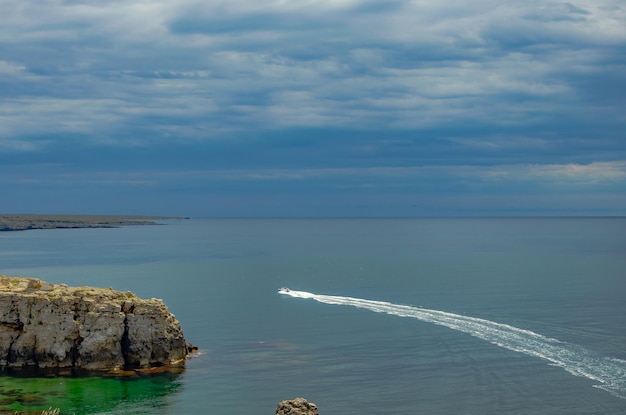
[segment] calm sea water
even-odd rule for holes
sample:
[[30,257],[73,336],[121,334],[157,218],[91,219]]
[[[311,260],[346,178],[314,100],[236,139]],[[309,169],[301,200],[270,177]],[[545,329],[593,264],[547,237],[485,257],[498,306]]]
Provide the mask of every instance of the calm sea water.
[[[200,414],[229,415],[273,413],[278,401],[302,396],[317,404],[323,414],[626,414],[626,218],[499,218],[495,219],[197,219],[167,222],[162,226],[0,233],[0,274],[30,276],[57,283],[103,286],[163,299],[182,324],[187,340],[200,347],[201,353],[188,361],[184,373],[129,380],[91,378],[27,379],[0,375],[0,411],[61,407],[63,414]],[[304,292],[299,296],[277,294],[280,286]]]

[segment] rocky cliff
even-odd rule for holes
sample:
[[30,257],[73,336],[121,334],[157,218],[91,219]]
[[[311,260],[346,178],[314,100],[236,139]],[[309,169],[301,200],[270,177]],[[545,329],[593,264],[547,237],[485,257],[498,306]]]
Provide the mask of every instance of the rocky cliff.
[[131,293],[91,287],[71,287],[47,283],[37,279],[0,276],[0,368],[28,369],[67,369],[105,371],[143,369],[182,364],[191,348],[185,341],[180,324],[160,299],[141,299]]

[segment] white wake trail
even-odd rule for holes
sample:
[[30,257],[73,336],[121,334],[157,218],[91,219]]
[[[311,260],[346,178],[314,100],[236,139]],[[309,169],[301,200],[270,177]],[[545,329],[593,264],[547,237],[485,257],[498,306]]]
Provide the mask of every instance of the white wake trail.
[[327,304],[351,306],[375,312],[416,319],[443,326],[466,333],[504,348],[540,358],[564,369],[573,375],[590,379],[598,383],[597,387],[605,390],[622,399],[626,399],[626,360],[610,358],[596,354],[581,347],[541,335],[531,331],[500,323],[478,318],[459,315],[447,312],[377,301],[348,297],[323,295],[281,288],[279,294],[300,298],[310,299]]

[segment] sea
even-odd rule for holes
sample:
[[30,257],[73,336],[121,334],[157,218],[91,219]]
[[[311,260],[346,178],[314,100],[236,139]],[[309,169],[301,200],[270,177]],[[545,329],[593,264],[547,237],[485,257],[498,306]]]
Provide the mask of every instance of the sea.
[[104,287],[133,292],[143,298],[161,298],[181,323],[186,339],[200,349],[180,372],[130,378],[52,376],[41,378],[0,374],[0,414],[59,408],[61,414],[203,414],[218,415],[273,414],[279,401],[302,397],[317,405],[322,415],[520,414],[626,414],[626,218],[545,218],[364,218],[314,219],[204,219],[166,220],[155,226],[135,226],[107,229],[57,229],[0,233],[0,274],[41,278],[50,282]]

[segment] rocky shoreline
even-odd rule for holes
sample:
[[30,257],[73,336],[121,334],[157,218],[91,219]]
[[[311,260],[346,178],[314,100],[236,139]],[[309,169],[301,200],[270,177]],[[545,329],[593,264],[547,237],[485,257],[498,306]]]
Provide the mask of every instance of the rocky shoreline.
[[108,215],[47,215],[25,214],[2,214],[0,217],[0,231],[15,231],[39,229],[57,229],[80,228],[111,228],[125,226],[148,225],[157,225],[159,220],[188,219],[180,217],[150,216]]
[[[61,375],[72,375],[97,372],[108,376],[138,376],[182,367],[187,357],[198,349],[186,342],[180,324],[160,299],[142,299],[130,292],[121,292],[109,288],[83,287],[70,287],[64,284],[52,284],[35,278],[0,276],[0,371],[30,371],[36,374],[47,374],[51,371]],[[319,415],[318,406],[302,398],[279,402],[274,415]],[[39,405],[46,400],[42,396],[18,394],[5,398],[3,402],[16,401],[26,405]],[[51,409],[36,413],[48,414],[60,414],[60,408]],[[12,390],[4,393],[11,396]]]
[[142,299],[130,292],[122,292],[111,289],[90,287],[69,287],[63,284],[52,284],[33,278],[0,276],[0,369],[6,370],[81,371],[100,371],[112,374],[126,375],[140,372],[148,373],[182,365],[187,356],[196,349],[185,341],[180,324],[160,299]]

